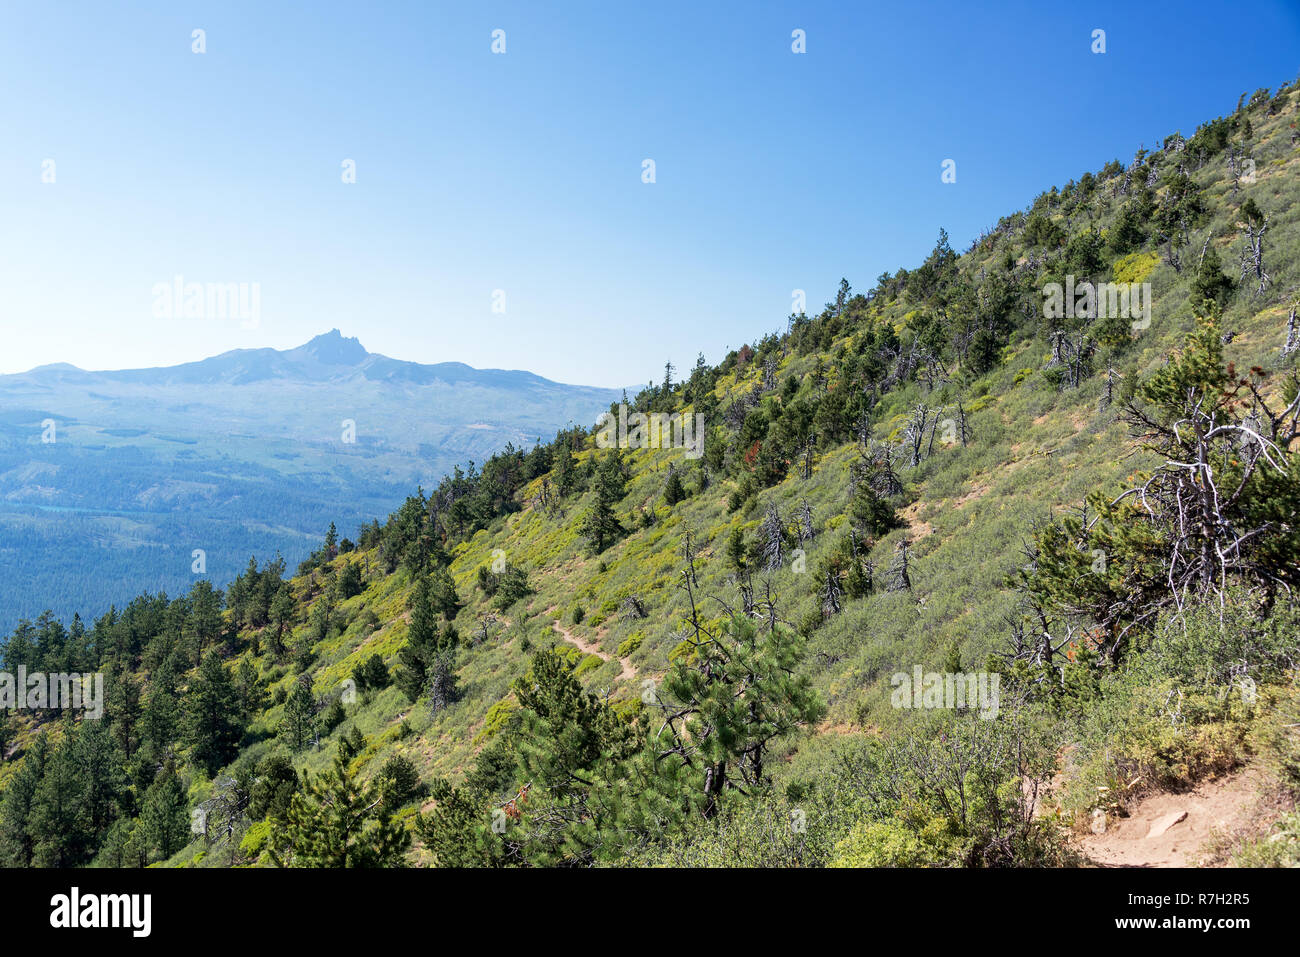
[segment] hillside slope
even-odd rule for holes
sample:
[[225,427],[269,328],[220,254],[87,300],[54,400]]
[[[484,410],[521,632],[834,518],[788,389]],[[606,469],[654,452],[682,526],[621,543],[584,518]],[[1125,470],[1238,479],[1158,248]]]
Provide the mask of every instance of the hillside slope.
[[[0,852],[12,863],[555,864],[976,865],[1080,863],[1072,836],[1123,817],[1128,803],[1154,790],[1183,788],[1251,759],[1283,802],[1297,791],[1295,552],[1295,323],[1300,251],[1294,91],[1256,92],[1228,116],[1040,196],[957,255],[942,236],[925,264],[882,276],[867,295],[848,287],[817,316],[791,316],[786,330],[636,396],[629,412],[702,415],[704,448],[606,448],[602,430],[569,429],[531,452],[511,452],[452,475],[344,545],[331,537],[291,578],[251,565],[224,594],[219,622],[203,588],[177,601],[150,595],[77,635],[51,625],[9,641],[7,662],[90,662],[109,671],[108,734],[27,714],[14,724],[0,813]],[[1179,482],[1173,447],[1205,409],[1230,438],[1206,437],[1215,475],[1241,478],[1205,535],[1179,526]],[[63,762],[92,749],[113,769],[77,827],[56,837],[38,795]],[[1000,696],[968,708],[898,706],[898,679],[916,672],[997,677]],[[1044,314],[1053,289],[1091,282],[1134,283],[1134,314]],[[1269,863],[1297,859],[1296,828],[1280,825]],[[1286,410],[1266,442],[1261,400]],[[1111,502],[1148,477],[1149,500]],[[1188,541],[1203,545],[1216,574],[1188,558]],[[333,836],[332,815],[351,815],[350,839]],[[1247,536],[1213,557],[1213,546],[1254,522]],[[198,807],[206,833],[193,839],[188,813]]]

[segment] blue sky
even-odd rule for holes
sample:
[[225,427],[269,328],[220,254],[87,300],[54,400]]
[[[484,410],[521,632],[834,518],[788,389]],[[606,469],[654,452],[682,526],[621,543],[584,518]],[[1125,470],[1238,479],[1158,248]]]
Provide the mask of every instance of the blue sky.
[[[173,364],[240,347],[291,347],[333,327],[392,357],[531,370],[559,381],[618,386],[659,377],[667,358],[682,368],[784,326],[794,288],[806,289],[810,312],[831,298],[841,275],[865,290],[883,270],[918,264],[945,226],[959,251],[1001,215],[1027,205],[1038,192],[1233,108],[1240,93],[1292,80],[1300,66],[1300,3],[1260,2],[1244,12],[1224,3],[1068,3],[279,3],[4,4],[0,9],[0,373],[60,360],[95,369]],[[259,321],[157,318],[154,288],[179,274],[189,283],[259,283]],[[941,183],[941,162],[956,160],[957,183]],[[492,30],[505,30],[506,54],[492,54]],[[792,53],[792,30],[805,30],[807,53]],[[343,160],[356,161],[356,184],[341,182]],[[1096,28],[1106,30],[1106,53],[1090,52]],[[192,53],[193,29],[205,30],[206,53]],[[645,158],[655,160],[656,183],[641,182]],[[43,162],[54,160],[55,182],[42,183]],[[505,291],[505,314],[492,312],[496,289]]]

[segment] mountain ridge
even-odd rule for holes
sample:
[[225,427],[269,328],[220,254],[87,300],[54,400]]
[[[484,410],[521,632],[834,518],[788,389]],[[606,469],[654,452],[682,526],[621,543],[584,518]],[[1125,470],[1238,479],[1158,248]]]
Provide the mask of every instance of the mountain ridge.
[[26,371],[0,375],[0,385],[26,379],[46,380],[52,378],[82,382],[121,382],[156,385],[193,384],[244,384],[274,378],[292,378],[307,381],[322,381],[356,375],[369,380],[429,384],[435,382],[552,388],[592,389],[603,392],[613,391],[605,388],[569,384],[551,380],[530,371],[475,367],[456,361],[425,363],[396,359],[366,350],[357,337],[344,337],[336,327],[296,347],[280,350],[269,347],[232,349],[207,358],[165,366],[112,370],[88,370],[63,362],[44,364]]
[[534,443],[577,421],[591,421],[620,394],[617,390],[560,384],[523,371],[479,370],[462,363],[418,364],[376,354],[334,329],[290,350],[244,349],[174,366],[131,370],[87,371],[61,364],[0,377],[0,572],[0,631],[46,609],[87,614],[107,597],[114,568],[168,590],[188,588],[192,550],[205,551],[207,572],[228,581],[251,552],[279,551],[296,563],[327,516],[352,524],[392,510],[412,484],[428,483],[471,460],[481,461],[502,448]]

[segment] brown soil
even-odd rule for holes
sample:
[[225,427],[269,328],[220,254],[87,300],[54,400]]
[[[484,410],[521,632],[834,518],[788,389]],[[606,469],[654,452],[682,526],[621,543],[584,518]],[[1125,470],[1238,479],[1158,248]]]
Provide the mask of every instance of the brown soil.
[[[600,649],[595,643],[587,641],[576,635],[564,629],[560,621],[556,620],[553,625],[554,630],[570,643],[574,645],[585,653],[594,655],[605,661],[615,660],[613,656]],[[635,677],[636,670],[627,658],[620,658],[621,671],[617,680],[628,680]]]
[[1207,842],[1217,834],[1226,835],[1238,832],[1253,818],[1262,793],[1267,790],[1263,775],[1256,769],[1248,768],[1229,775],[1202,782],[1191,791],[1183,794],[1155,793],[1140,799],[1129,809],[1129,817],[1107,819],[1104,833],[1088,835],[1080,840],[1080,849],[1095,865],[1111,867],[1173,867],[1196,866],[1204,861]]

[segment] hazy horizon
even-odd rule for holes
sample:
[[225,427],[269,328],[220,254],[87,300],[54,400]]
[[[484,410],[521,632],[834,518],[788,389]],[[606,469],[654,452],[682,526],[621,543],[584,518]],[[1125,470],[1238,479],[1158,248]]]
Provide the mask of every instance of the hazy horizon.
[[[50,362],[11,372],[0,372],[0,376],[19,376],[44,369],[69,368],[88,373],[106,373],[142,371],[191,364],[243,351],[252,352],[268,349],[278,352],[288,352],[308,345],[315,340],[337,333],[345,340],[356,340],[368,354],[405,362],[414,362],[401,356],[393,356],[368,349],[358,336],[347,335],[345,330],[333,327],[293,346],[281,348],[267,346],[240,346],[218,353],[187,358],[161,366],[130,366],[107,368],[89,368],[63,361]],[[579,382],[563,382],[539,375],[531,369],[477,366],[451,358],[429,362],[420,362],[419,365],[462,365],[480,372],[496,372],[527,373],[557,384],[596,388],[620,388],[620,386],[593,386],[589,383]],[[638,383],[628,383],[621,387],[628,388]]]

